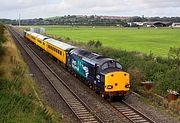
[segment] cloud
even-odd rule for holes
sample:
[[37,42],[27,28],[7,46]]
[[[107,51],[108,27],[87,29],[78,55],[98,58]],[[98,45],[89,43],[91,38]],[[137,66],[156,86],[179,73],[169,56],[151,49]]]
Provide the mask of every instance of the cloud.
[[47,0],[0,0],[0,4],[1,2],[0,6],[0,10],[3,11],[9,11],[19,9],[28,8],[36,6],[39,6],[43,4],[47,4]]
[[0,17],[8,17],[12,18],[16,15],[13,14],[21,13],[23,18],[29,18],[42,17],[55,16],[71,14],[70,15],[76,14],[74,15],[81,14],[86,14],[91,15],[89,14],[104,15],[110,15],[131,16],[136,15],[157,16],[179,16],[180,10],[180,0],[127,0],[16,0],[16,3],[12,0],[8,0],[4,1],[0,0]]

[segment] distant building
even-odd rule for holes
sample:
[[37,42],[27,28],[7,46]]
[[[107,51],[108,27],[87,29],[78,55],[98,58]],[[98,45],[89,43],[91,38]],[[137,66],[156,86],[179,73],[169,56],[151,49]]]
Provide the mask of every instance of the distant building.
[[128,26],[134,27],[138,27],[136,26],[141,27],[166,27],[171,26],[172,23],[170,22],[165,22],[158,21],[154,22],[133,22],[127,23],[130,25]]
[[130,17],[118,16],[97,16],[98,18],[103,19],[117,20],[126,20],[130,19]]
[[45,32],[45,28],[30,28],[30,31],[33,32],[41,34],[44,34]]
[[154,22],[144,22],[144,24],[143,25],[147,27],[167,27],[171,25],[173,23],[169,22],[165,22],[158,21]]
[[180,23],[174,23],[173,22],[172,27],[176,28],[176,27],[180,28]]
[[135,24],[139,26],[143,26],[144,22],[132,22]]

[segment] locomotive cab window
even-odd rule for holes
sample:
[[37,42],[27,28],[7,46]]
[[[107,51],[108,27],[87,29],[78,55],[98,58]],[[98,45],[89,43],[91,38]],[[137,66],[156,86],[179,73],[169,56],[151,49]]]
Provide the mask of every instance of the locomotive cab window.
[[116,67],[120,69],[122,69],[122,67],[117,61],[116,63]]
[[107,69],[108,67],[108,63],[104,63],[101,68],[103,70]]
[[105,63],[101,66],[101,70],[104,70],[108,68],[117,68],[122,69],[122,66],[117,62],[113,61],[109,61]]

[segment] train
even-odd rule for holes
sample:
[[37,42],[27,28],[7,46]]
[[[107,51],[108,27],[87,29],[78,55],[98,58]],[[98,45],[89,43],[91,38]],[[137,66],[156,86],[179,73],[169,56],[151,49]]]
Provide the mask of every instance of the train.
[[123,99],[130,89],[130,77],[129,73],[125,72],[123,69],[121,64],[115,60],[111,58],[92,52],[89,51],[66,43],[37,33],[28,31],[24,31],[24,37],[29,41],[33,43],[43,50],[48,53],[55,59],[61,62],[66,69],[83,80],[83,82],[96,92],[97,94],[101,95],[104,99],[111,100],[115,97],[119,97]]

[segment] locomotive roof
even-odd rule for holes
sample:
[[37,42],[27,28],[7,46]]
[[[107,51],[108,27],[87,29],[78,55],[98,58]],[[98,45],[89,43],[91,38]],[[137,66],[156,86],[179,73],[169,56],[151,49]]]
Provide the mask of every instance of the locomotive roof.
[[101,65],[106,62],[109,61],[115,61],[112,59],[107,57],[104,57],[100,58],[92,59],[97,63],[95,64]]
[[96,64],[101,65],[106,62],[109,61],[115,61],[112,59],[101,55],[91,52],[90,52],[86,50],[78,48],[74,49],[73,52],[77,55],[82,57],[82,60],[83,58],[86,62],[87,61],[92,64]]
[[63,50],[67,50],[72,48],[76,48],[73,46],[68,44],[54,39],[51,38],[44,40],[51,44],[62,49]]

